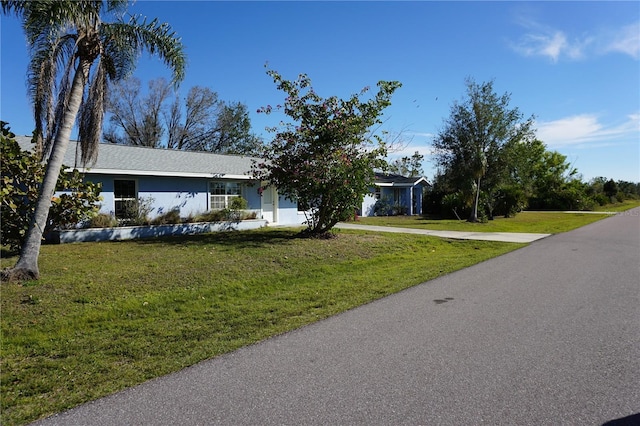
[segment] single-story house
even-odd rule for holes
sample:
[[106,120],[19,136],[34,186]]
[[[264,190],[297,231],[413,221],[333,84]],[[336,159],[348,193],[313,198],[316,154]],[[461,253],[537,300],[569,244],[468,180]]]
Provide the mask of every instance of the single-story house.
[[418,215],[423,213],[423,199],[424,189],[430,185],[424,176],[414,177],[406,177],[399,175],[392,174],[376,173],[374,187],[371,193],[364,198],[363,205],[359,215],[366,216],[394,214]]
[[[103,200],[100,206],[100,212],[122,218],[127,202],[143,199],[152,209],[149,215],[151,219],[172,210],[177,209],[182,217],[194,216],[212,210],[228,208],[232,197],[241,196],[247,200],[249,210],[255,212],[257,218],[266,220],[268,224],[299,225],[306,221],[305,212],[299,208],[297,201],[288,199],[278,194],[277,189],[252,179],[250,174],[253,158],[250,157],[110,144],[101,144],[96,163],[85,169],[80,163],[79,143],[71,140],[63,164],[84,173],[87,181],[101,183]],[[366,195],[359,215],[368,216],[395,213],[414,215],[422,213],[422,202],[423,188],[428,185],[425,177],[410,178],[395,175],[376,173],[375,184],[370,194]],[[21,148],[29,151],[33,149],[30,136],[15,136]]]
[[[99,212],[121,217],[127,201],[143,199],[147,201],[152,209],[150,219],[177,208],[183,217],[229,207],[230,199],[240,195],[248,201],[248,210],[256,212],[256,217],[265,220],[270,224],[299,225],[305,221],[304,211],[299,211],[297,203],[279,195],[277,190],[251,178],[250,173],[252,162],[251,157],[130,146],[110,144],[101,144],[97,161],[89,167],[83,169],[79,159],[79,143],[71,141],[63,163],[67,167],[76,168],[85,175],[85,180],[102,184],[102,201]],[[33,150],[30,136],[16,136],[17,140],[23,150]]]

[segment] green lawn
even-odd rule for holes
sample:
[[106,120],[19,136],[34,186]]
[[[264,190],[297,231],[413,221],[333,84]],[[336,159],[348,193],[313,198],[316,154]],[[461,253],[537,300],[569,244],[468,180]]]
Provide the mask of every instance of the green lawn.
[[614,204],[610,204],[603,206],[597,206],[595,210],[598,211],[602,211],[619,212],[628,210],[636,207],[640,207],[640,200],[624,200],[623,202]]
[[[502,254],[522,246],[508,243],[445,240],[432,237],[394,234],[380,235],[346,230],[336,231],[337,238],[312,240],[296,238],[297,230],[269,229],[257,231],[226,233],[156,240],[73,244],[43,247],[40,258],[41,280],[30,284],[2,283],[1,314],[2,339],[1,356],[2,425],[23,424],[269,337],[299,327],[450,272]],[[1,267],[14,265],[16,258],[3,258]]]
[[[465,221],[430,219],[419,216],[398,216],[364,217],[358,218],[357,223],[368,225],[388,226],[436,230],[442,230],[472,232],[507,232],[530,233],[549,233],[554,234],[571,230],[605,218],[606,215],[586,213],[536,212],[522,212],[511,218],[498,217],[485,223],[470,223]],[[636,201],[622,204],[605,206],[603,211],[623,211],[635,207],[640,206],[640,202]]]

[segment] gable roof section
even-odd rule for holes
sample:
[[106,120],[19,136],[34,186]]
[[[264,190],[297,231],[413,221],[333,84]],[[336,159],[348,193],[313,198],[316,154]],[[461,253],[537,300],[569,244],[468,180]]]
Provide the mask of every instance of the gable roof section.
[[394,187],[411,187],[421,185],[429,185],[429,184],[426,178],[422,176],[416,177],[405,177],[401,175],[392,174],[376,173],[375,176],[375,185],[379,186]]
[[[252,160],[258,158],[201,152],[185,151],[111,144],[100,144],[98,158],[95,164],[85,169],[81,167],[79,145],[76,141],[71,141],[62,164],[88,174],[104,174],[150,176],[191,177],[218,178],[250,179]],[[18,142],[23,150],[32,150],[31,136],[15,136]]]

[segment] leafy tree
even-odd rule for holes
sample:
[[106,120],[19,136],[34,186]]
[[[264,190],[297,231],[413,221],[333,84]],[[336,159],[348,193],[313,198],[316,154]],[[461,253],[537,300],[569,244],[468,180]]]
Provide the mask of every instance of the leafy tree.
[[526,138],[506,145],[502,156],[505,169],[505,173],[498,188],[498,213],[508,217],[515,214],[528,206],[529,199],[534,195],[536,174],[540,167],[541,162],[546,151],[546,145],[541,141],[534,138]]
[[565,156],[555,151],[545,151],[541,159],[535,168],[534,191],[529,203],[531,207],[536,209],[557,210],[572,210],[576,209],[581,210],[589,206],[586,185],[581,182],[577,170],[568,163]]
[[[379,123],[383,109],[390,105],[392,93],[402,85],[395,81],[379,81],[377,94],[366,101],[359,99],[367,93],[367,88],[345,100],[335,97],[323,98],[314,92],[309,78],[303,73],[294,81],[285,80],[277,71],[268,70],[267,74],[272,77],[278,88],[287,95],[282,110],[293,122],[271,130],[276,133],[273,142],[265,148],[263,156],[266,161],[254,164],[253,171],[255,176],[275,186],[283,195],[308,209],[306,235],[318,235],[326,233],[338,222],[352,216],[373,184],[374,180],[374,169],[385,168],[386,148],[380,137],[369,132],[370,128]],[[267,105],[258,112],[270,113],[273,107]]]
[[435,138],[433,145],[437,153],[436,157],[438,166],[442,168],[459,189],[466,192],[471,191],[474,195],[469,221],[473,222],[478,221],[478,208],[483,179],[486,180],[488,192],[492,192],[501,181],[505,172],[503,155],[505,146],[527,138],[531,137],[533,118],[525,120],[517,108],[509,108],[510,94],[499,96],[493,91],[493,82],[478,84],[471,79],[466,80],[467,91],[466,98],[453,104],[449,118],[445,120],[444,127]]
[[251,133],[250,120],[246,105],[239,102],[226,102],[219,99],[217,93],[206,87],[195,86],[190,89],[184,101],[184,105],[168,83],[162,78],[150,81],[146,95],[142,95],[140,80],[132,77],[115,84],[111,94],[108,108],[110,125],[104,136],[107,142],[139,146],[164,147],[172,149],[214,152],[228,154],[255,154],[262,144],[261,140]]
[[636,199],[640,198],[640,183],[636,182],[637,183],[627,181],[619,180],[617,183],[619,190],[619,194],[621,193],[626,198]]
[[[6,123],[2,122],[2,132],[0,136],[2,160],[1,165],[1,178],[2,186],[0,190],[1,242],[3,246],[7,246],[13,251],[19,251],[25,238],[31,220],[33,216],[38,195],[38,188],[44,176],[44,166],[39,159],[37,154],[23,151],[15,140],[15,135],[5,127]],[[58,181],[56,189],[65,192],[53,198],[45,228],[45,232],[54,229],[63,229],[72,227],[92,217],[99,210],[96,204],[100,199],[100,185],[89,182],[84,182],[81,174],[76,170],[65,173],[63,165]]]
[[[97,155],[102,128],[106,94],[110,82],[124,78],[134,69],[136,59],[143,50],[159,56],[172,70],[175,84],[183,78],[185,58],[180,40],[166,23],[160,23],[155,19],[150,22],[138,16],[131,16],[127,23],[122,18],[127,4],[125,0],[90,1],[30,0],[2,0],[3,14],[14,13],[21,18],[31,55],[28,76],[29,87],[34,107],[36,141],[44,141],[43,154],[48,159],[45,174],[32,220],[16,266],[2,274],[3,279],[39,279],[38,258],[42,238],[63,159],[68,147],[72,128],[78,119],[79,128],[78,137],[81,148],[81,161],[85,164],[93,162]],[[103,17],[107,12],[115,14],[114,22],[104,22]]]
[[388,167],[388,171],[391,173],[401,175],[407,177],[417,177],[423,175],[422,164],[423,159],[424,161],[424,156],[417,151],[410,157],[406,156],[399,159],[397,159],[389,163]]

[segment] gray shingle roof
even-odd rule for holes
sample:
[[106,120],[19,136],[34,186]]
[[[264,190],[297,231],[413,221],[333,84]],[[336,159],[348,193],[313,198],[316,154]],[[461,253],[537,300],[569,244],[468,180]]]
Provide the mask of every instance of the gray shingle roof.
[[[97,162],[87,169],[86,173],[103,173],[141,175],[176,176],[205,177],[249,177],[253,157],[213,154],[214,153],[182,151],[142,147],[138,147],[110,144],[100,144]],[[72,168],[76,167],[82,171],[82,165],[79,158],[79,146],[77,142],[71,141],[64,160],[65,165]],[[22,148],[30,151],[33,147],[30,136],[17,136],[16,139]]]
[[425,185],[428,185],[426,178],[422,176],[414,177],[405,177],[401,175],[392,174],[376,173],[375,176],[375,182],[378,184],[393,186],[413,186],[419,183],[424,182]]

